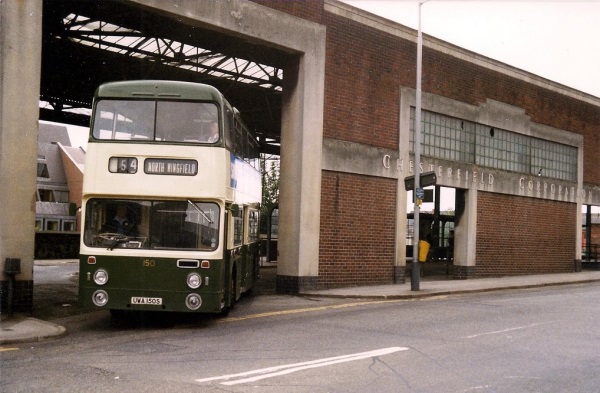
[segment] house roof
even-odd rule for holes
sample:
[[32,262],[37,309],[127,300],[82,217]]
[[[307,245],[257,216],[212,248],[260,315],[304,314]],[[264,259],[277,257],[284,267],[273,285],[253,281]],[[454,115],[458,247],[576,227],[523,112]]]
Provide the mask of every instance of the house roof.
[[39,122],[39,127],[38,144],[49,144],[58,142],[65,146],[71,146],[70,140],[67,128],[66,126],[54,124],[45,123]]
[[65,157],[66,157],[83,173],[85,161],[85,151],[82,147],[78,147],[64,146],[59,143],[59,147],[63,152]]

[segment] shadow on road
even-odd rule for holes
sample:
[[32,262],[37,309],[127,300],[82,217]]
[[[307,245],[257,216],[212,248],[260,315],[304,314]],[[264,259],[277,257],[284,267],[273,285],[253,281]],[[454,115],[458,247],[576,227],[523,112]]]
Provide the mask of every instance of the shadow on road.
[[[33,307],[32,314],[33,318],[49,321],[84,314],[90,311],[80,309],[78,302],[78,272],[70,274],[68,278],[57,284],[49,282],[45,280],[37,284],[34,277]],[[204,316],[200,314],[186,314],[170,315],[166,319],[164,313],[149,312],[141,313],[131,312],[113,316],[112,320],[121,327],[150,326],[158,327],[163,326],[167,327],[182,323],[202,323],[206,320],[210,320],[214,316]],[[259,277],[252,292],[241,299],[240,303],[244,303],[249,298],[275,294],[276,282],[276,266],[260,267]]]

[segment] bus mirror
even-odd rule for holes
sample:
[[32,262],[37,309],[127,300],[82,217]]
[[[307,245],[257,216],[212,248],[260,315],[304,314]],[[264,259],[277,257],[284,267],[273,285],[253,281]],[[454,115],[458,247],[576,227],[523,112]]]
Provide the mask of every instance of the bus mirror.
[[239,213],[239,206],[237,204],[233,204],[230,206],[230,210],[234,216],[237,216]]

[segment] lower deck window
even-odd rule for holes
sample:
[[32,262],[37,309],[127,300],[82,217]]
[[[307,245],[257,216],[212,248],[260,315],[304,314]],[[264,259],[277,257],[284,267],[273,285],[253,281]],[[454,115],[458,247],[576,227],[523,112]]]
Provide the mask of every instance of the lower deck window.
[[87,246],[96,247],[122,248],[165,249],[200,250],[209,251],[218,248],[220,210],[218,204],[211,202],[183,201],[91,199],[87,202],[84,233],[84,241]]

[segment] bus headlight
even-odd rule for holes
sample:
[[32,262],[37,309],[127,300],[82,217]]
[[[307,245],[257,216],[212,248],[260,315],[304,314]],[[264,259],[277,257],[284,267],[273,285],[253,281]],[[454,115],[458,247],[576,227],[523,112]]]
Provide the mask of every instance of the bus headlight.
[[192,293],[186,297],[186,306],[191,310],[196,310],[200,308],[202,304],[202,300],[200,296],[198,294]]
[[99,307],[105,306],[108,302],[108,295],[105,291],[101,290],[97,290],[92,296],[92,300],[94,304],[95,305]]
[[98,285],[103,285],[107,283],[108,279],[108,274],[105,270],[101,269],[99,269],[94,273],[93,278],[94,282]]
[[187,283],[188,287],[192,289],[196,289],[200,287],[202,283],[201,277],[198,273],[194,272],[191,273],[187,275]]

